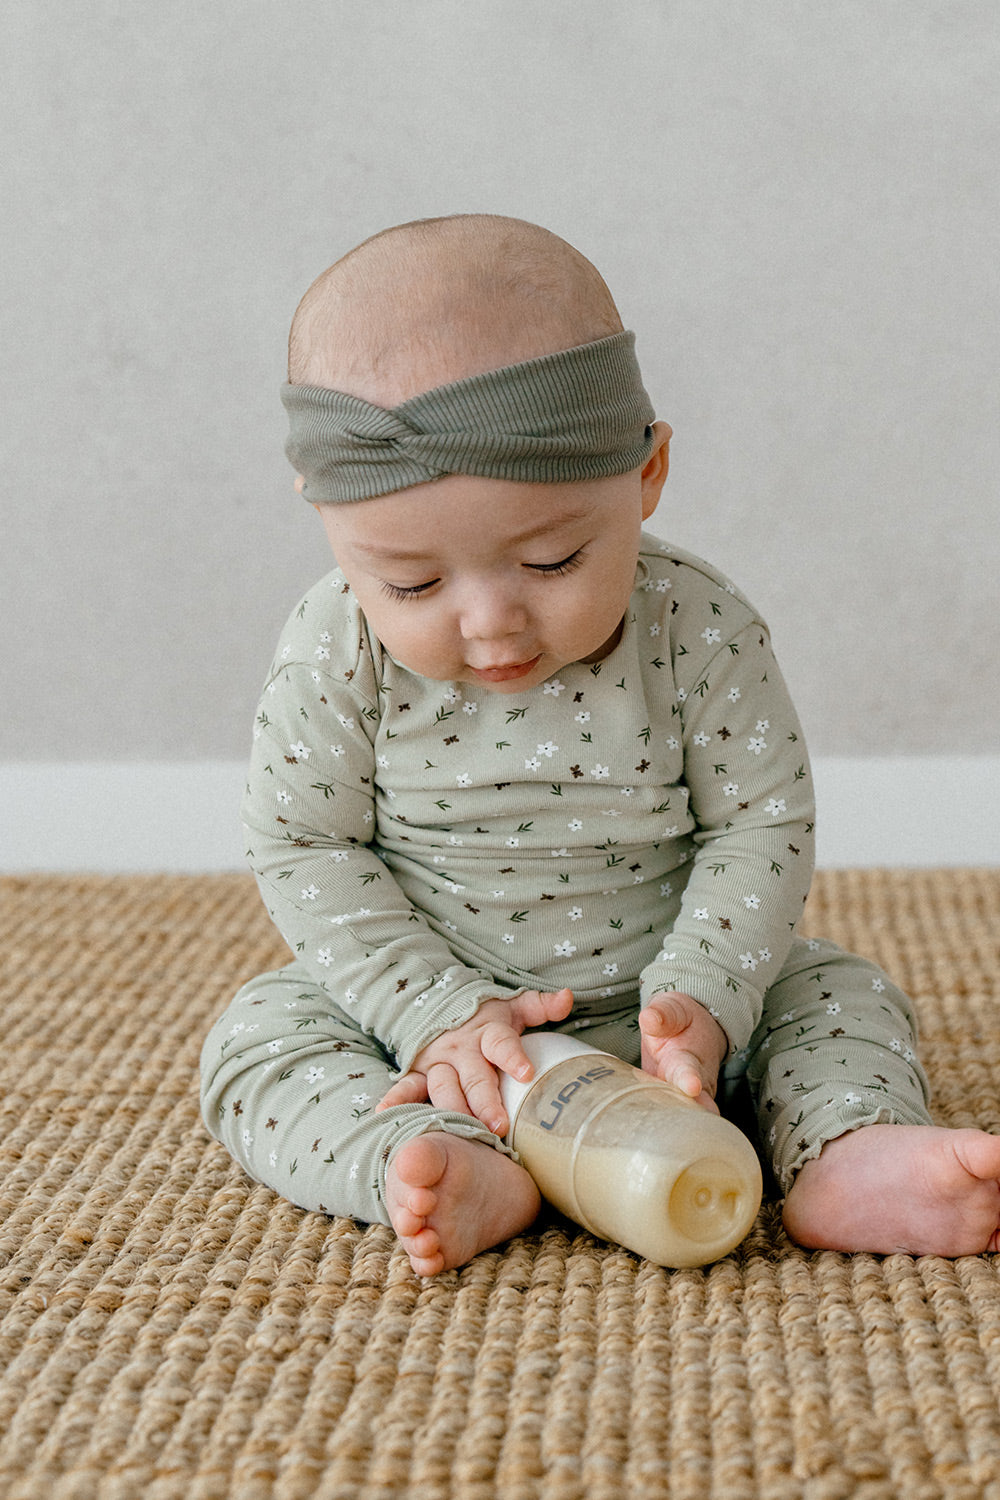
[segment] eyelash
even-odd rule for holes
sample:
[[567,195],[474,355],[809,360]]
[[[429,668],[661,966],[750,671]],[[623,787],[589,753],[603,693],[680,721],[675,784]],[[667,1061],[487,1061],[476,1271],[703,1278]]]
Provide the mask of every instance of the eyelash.
[[[565,575],[573,571],[582,564],[584,548],[582,547],[558,562],[550,564],[525,564],[529,570],[551,577]],[[430,590],[440,580],[434,579],[425,583],[410,587],[402,587],[386,581],[381,582],[382,592],[391,599],[399,601],[411,600]]]

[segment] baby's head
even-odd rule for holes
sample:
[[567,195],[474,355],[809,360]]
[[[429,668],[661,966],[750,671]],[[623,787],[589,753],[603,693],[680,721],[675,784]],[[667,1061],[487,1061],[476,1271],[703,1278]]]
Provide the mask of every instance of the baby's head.
[[377,636],[398,662],[427,677],[476,683],[509,694],[536,685],[572,661],[599,659],[615,647],[634,578],[641,523],[654,509],[666,473],[670,428],[653,420],[627,335],[606,285],[589,261],[559,237],[535,225],[497,216],[467,215],[400,226],[368,240],[321,275],[301,301],[291,328],[286,402],[293,421],[288,454],[305,475],[297,485],[318,507],[335,555]]

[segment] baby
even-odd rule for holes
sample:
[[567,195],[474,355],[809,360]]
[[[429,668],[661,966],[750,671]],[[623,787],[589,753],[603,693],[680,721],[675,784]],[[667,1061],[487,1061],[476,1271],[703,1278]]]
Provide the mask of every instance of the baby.
[[508,1146],[497,1071],[532,1076],[520,1037],[530,1027],[570,1030],[679,1087],[709,1111],[740,1089],[755,1113],[757,1144],[783,1195],[786,1230],[805,1247],[959,1255],[1000,1249],[1000,1138],[931,1124],[908,999],[870,962],[794,932],[812,875],[813,800],[804,740],[759,614],[715,568],[643,532],[667,477],[671,428],[655,418],[611,294],[590,262],[554,234],[515,219],[468,215],[398,226],[366,242],[326,271],[307,292],[292,323],[286,403],[297,489],[318,508],[338,566],[300,602],[284,632],[261,700],[244,809],[249,862],[295,961],[246,985],[211,1031],[202,1053],[204,1119],[251,1175],[304,1207],[392,1224],[419,1275],[454,1267],[531,1225],[541,1205],[535,1184]]

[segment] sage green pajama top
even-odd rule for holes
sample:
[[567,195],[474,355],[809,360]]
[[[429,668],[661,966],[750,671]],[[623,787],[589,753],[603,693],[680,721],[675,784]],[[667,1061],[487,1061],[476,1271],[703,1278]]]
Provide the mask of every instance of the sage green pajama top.
[[570,664],[538,687],[514,695],[416,676],[382,650],[339,570],[312,587],[286,625],[260,702],[244,810],[248,856],[268,910],[295,957],[288,969],[248,984],[209,1035],[202,1055],[206,1122],[253,1174],[304,1205],[381,1220],[385,1165],[403,1138],[441,1127],[500,1144],[479,1122],[418,1105],[374,1114],[377,1098],[433,1037],[468,1020],[486,998],[571,987],[573,1014],[561,1027],[638,1062],[637,1010],[656,992],[675,989],[694,995],[719,1020],[730,1040],[729,1078],[746,1075],[754,1092],[762,1145],[785,1189],[796,1167],[830,1138],[874,1119],[927,1120],[907,1000],[871,964],[795,935],[813,868],[813,790],[805,743],[763,620],[731,582],[701,560],[645,534],[621,641],[603,662]]

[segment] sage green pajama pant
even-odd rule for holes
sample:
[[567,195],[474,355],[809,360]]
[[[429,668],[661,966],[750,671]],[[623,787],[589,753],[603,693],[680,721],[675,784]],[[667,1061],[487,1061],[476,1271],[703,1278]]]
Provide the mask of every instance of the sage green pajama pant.
[[[427,1131],[447,1131],[507,1151],[502,1142],[474,1118],[425,1104],[398,1106],[376,1114],[375,1106],[397,1076],[393,1059],[294,964],[244,985],[209,1033],[202,1051],[202,1110],[209,1129],[253,1177],[302,1207],[386,1224],[385,1171],[395,1152],[408,1140]],[[927,1083],[917,1058],[914,1020],[908,998],[873,964],[823,941],[796,939],[778,978],[765,997],[763,1016],[747,1047],[728,1059],[720,1085],[720,1100],[746,1089],[756,1122],[756,1143],[781,1192],[786,1193],[798,1168],[830,1140],[850,1130],[873,1123],[929,1124]],[[640,1045],[636,1008],[580,1032],[586,1041],[638,1065]]]

